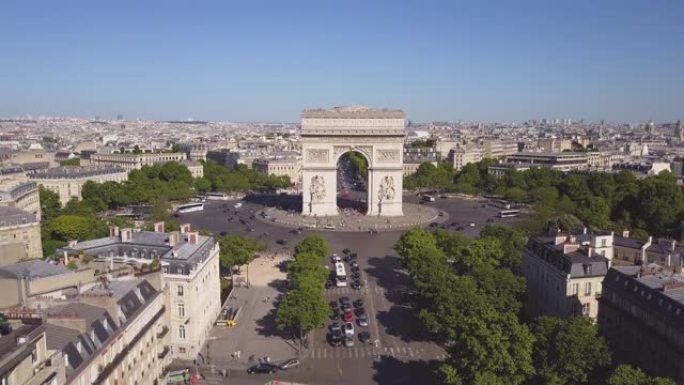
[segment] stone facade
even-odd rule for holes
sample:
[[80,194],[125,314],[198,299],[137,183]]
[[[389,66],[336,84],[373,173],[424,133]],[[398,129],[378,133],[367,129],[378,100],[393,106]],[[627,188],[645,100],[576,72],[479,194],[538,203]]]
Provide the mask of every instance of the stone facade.
[[39,221],[34,214],[25,211],[14,207],[0,207],[0,264],[11,263],[25,259],[38,258],[42,258],[42,246]]
[[276,159],[266,158],[255,159],[252,163],[252,169],[265,175],[288,176],[293,183],[300,181],[301,177],[302,160],[291,157],[288,158],[280,158]]
[[90,157],[90,165],[111,165],[118,166],[128,171],[139,169],[146,165],[150,166],[156,163],[175,161],[179,162],[188,158],[185,153],[156,153],[134,154],[126,153],[128,154],[92,154]]
[[82,199],[81,191],[84,184],[88,181],[92,181],[98,183],[102,183],[110,181],[115,182],[123,182],[127,180],[129,172],[120,167],[104,165],[105,166],[75,167],[59,167],[45,170],[30,174],[30,179],[35,182],[58,194],[62,205],[64,205],[72,198]]
[[378,110],[362,107],[339,107],[327,110],[307,110],[302,113],[302,152],[303,156],[302,177],[303,203],[302,214],[312,216],[338,216],[337,201],[337,164],[340,157],[347,152],[354,151],[365,157],[369,166],[368,185],[368,208],[367,215],[402,216],[403,144],[405,136],[404,113],[398,110]]
[[30,181],[24,176],[17,179],[7,179],[0,181],[0,207],[14,207],[34,214],[39,221],[42,215],[41,211],[39,195],[39,188],[37,183]]

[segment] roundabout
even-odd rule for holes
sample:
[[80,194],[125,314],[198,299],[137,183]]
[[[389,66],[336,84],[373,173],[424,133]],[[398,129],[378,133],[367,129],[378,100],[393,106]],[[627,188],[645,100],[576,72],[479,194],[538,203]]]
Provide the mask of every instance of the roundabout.
[[274,207],[270,207],[263,210],[262,214],[256,215],[258,219],[272,224],[294,228],[316,229],[318,231],[360,232],[395,231],[424,225],[434,222],[443,222],[448,218],[448,214],[432,206],[410,203],[403,203],[403,216],[395,217],[356,215],[354,211],[344,212],[342,209],[340,214],[335,216],[308,216]]

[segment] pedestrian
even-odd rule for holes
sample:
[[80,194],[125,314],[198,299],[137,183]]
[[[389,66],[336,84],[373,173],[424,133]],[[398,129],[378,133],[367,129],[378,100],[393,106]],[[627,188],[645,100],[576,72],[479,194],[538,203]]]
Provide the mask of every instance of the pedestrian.
[[236,353],[237,355],[237,359],[239,360],[241,356],[241,352],[239,349]]

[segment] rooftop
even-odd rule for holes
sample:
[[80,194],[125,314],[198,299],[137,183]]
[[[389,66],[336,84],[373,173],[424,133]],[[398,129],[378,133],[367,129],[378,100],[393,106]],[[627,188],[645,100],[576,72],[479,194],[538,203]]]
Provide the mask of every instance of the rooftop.
[[36,216],[33,214],[20,209],[15,207],[0,207],[0,228],[3,227],[17,226],[25,224],[37,222]]
[[82,178],[109,174],[126,172],[123,168],[115,166],[105,165],[103,166],[94,166],[80,167],[76,166],[68,167],[69,166],[52,168],[30,174],[29,177],[33,179],[55,179],[78,178]]
[[42,260],[35,259],[37,260],[31,260],[18,262],[0,267],[0,277],[4,277],[15,278],[21,276],[29,278],[40,278],[71,273],[72,271],[62,265],[55,264]]
[[307,109],[303,111],[301,116],[303,119],[310,118],[355,118],[359,119],[382,118],[393,118],[404,119],[405,115],[402,110],[396,110],[384,109],[378,110],[370,107],[360,106],[346,106],[342,107],[336,107],[328,109]]

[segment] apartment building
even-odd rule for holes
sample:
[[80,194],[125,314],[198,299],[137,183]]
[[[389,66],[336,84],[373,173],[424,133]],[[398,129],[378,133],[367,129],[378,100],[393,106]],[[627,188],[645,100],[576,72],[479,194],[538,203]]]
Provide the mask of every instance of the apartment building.
[[114,227],[110,228],[110,237],[82,242],[60,249],[59,252],[71,255],[83,253],[105,263],[131,263],[148,264],[155,260],[160,261],[164,279],[169,288],[166,303],[170,316],[171,342],[174,348],[172,353],[174,358],[189,359],[196,358],[209,333],[220,311],[219,247],[212,237],[201,236],[196,232],[191,232],[188,224],[181,225],[181,232],[164,233],[163,223],[157,223],[155,227],[156,231],[136,231]]
[[73,198],[81,199],[82,187],[86,182],[91,181],[98,183],[113,182],[125,182],[128,178],[128,171],[118,166],[104,165],[99,166],[73,167],[58,167],[36,172],[29,175],[30,180],[58,194],[61,204],[64,205]]
[[0,207],[0,264],[12,263],[23,259],[38,258],[42,258],[42,246],[39,220],[35,215],[15,207]]
[[610,266],[610,262],[613,257],[613,234],[609,232],[590,234],[583,232],[576,234],[560,232],[551,228],[548,235],[531,238],[525,248],[523,260],[523,271],[527,281],[527,306],[532,316],[546,315],[563,318],[575,315],[581,315],[594,319],[598,313],[598,297],[601,292],[602,282]]
[[671,378],[679,384],[684,384],[684,278],[680,275],[665,271],[655,271],[639,266],[616,266],[609,270],[603,283],[598,320],[599,329],[611,347],[615,361],[635,364],[652,375]]
[[186,154],[187,159],[199,162],[199,161],[206,160],[206,156],[208,151],[208,147],[205,143],[197,142],[181,142],[177,144],[179,145],[180,151]]
[[89,161],[91,165],[101,165],[118,166],[128,171],[139,169],[146,165],[151,166],[157,163],[174,161],[178,162],[187,159],[186,153],[152,153],[134,154],[130,153],[120,154],[91,154]]
[[[194,160],[183,160],[178,162],[179,163],[187,168],[190,172],[193,178],[202,177],[204,176],[204,169],[203,164],[198,161]],[[159,162],[155,164],[162,165],[167,162]]]
[[582,170],[588,168],[588,157],[587,153],[575,152],[549,153],[521,152],[516,154],[510,155],[505,159],[507,163],[519,164],[526,165],[530,167],[545,167],[565,171]]
[[508,138],[484,138],[481,143],[482,151],[482,158],[500,158],[508,156],[514,154],[518,152],[518,145],[517,140]]
[[471,163],[475,163],[481,161],[483,157],[481,149],[476,147],[462,147],[453,149],[449,153],[448,158],[452,165],[455,171],[459,171],[466,165]]
[[40,318],[26,318],[18,320],[10,319],[7,326],[7,333],[0,336],[0,384],[9,385],[66,385],[65,361],[60,351],[48,351],[46,333],[46,328]]
[[0,175],[0,207],[14,207],[26,211],[35,215],[39,221],[42,215],[39,196],[39,188],[37,183],[30,181],[22,173],[21,176],[3,179]]
[[255,159],[252,163],[252,169],[264,175],[288,176],[293,183],[301,178],[301,174],[302,160],[294,157],[289,157],[285,158],[263,158]]

